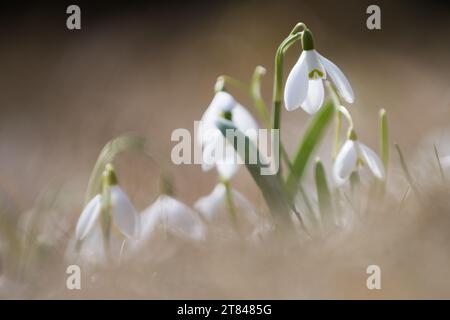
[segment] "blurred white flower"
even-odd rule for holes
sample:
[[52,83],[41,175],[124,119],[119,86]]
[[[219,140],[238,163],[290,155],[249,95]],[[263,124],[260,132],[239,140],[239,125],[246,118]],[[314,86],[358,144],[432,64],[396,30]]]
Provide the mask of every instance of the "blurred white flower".
[[[226,188],[223,183],[219,183],[209,195],[202,197],[195,202],[194,209],[198,211],[209,224],[209,226],[213,227],[216,229],[225,228],[225,232],[234,234],[234,226],[227,202]],[[256,211],[252,204],[241,194],[232,188],[232,199],[236,212],[236,221],[239,231],[246,235],[251,235],[257,226],[259,221]]]
[[[128,197],[118,185],[115,177],[110,188],[111,219],[113,228],[119,230],[121,234],[128,238],[136,238],[139,234],[139,225],[140,227],[139,215]],[[84,209],[78,221],[76,228],[76,240],[84,240],[88,234],[93,231],[95,226],[100,224],[101,203],[102,196],[99,194],[89,201],[89,202]]]
[[381,180],[385,179],[385,172],[384,167],[380,159],[376,153],[364,144],[356,140],[356,137],[350,137],[342,146],[335,160],[333,168],[333,175],[336,182],[339,185],[343,184],[350,176],[353,171],[357,170],[359,165],[367,165],[367,166],[375,177]]
[[154,203],[142,212],[141,223],[142,221],[142,235],[141,239],[145,241],[155,236],[160,231],[162,231],[183,239],[192,240],[200,240],[204,239],[206,230],[204,224],[196,212],[183,203],[168,195],[161,195]]
[[302,107],[307,113],[312,114],[318,111],[323,104],[324,96],[324,89],[323,80],[329,75],[331,79],[334,83],[340,96],[348,102],[353,104],[354,98],[354,94],[349,82],[341,70],[332,62],[318,53],[315,49],[311,32],[307,28],[303,33],[302,38],[303,50],[298,61],[290,72],[285,85],[284,97],[286,108],[289,111]]
[[[258,127],[257,123],[250,113],[241,105],[227,92],[220,91],[216,93],[212,101],[202,117],[201,124],[199,128],[198,141],[202,148],[203,159],[202,164],[202,170],[207,171],[216,167],[221,177],[228,180],[235,174],[238,168],[238,156],[233,147],[223,136],[219,129],[216,126],[216,121],[221,118],[225,118],[232,121],[236,127],[243,133],[247,135],[254,141],[256,140]],[[218,150],[223,150],[219,155]]]

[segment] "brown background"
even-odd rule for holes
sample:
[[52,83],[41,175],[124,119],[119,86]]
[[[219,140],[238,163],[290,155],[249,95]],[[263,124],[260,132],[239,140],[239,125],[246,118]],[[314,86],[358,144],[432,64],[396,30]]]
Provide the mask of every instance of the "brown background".
[[[82,11],[82,31],[68,31],[65,26],[67,2],[18,2],[2,6],[0,24],[0,185],[24,209],[32,207],[41,194],[50,188],[64,189],[74,220],[81,209],[88,177],[102,146],[110,139],[124,132],[135,132],[148,138],[154,152],[170,161],[170,150],[174,144],[169,140],[172,130],[182,127],[193,130],[193,121],[199,119],[212,98],[215,79],[224,73],[245,81],[249,79],[256,65],[263,65],[269,70],[264,80],[264,97],[268,103],[271,97],[273,61],[275,49],[297,21],[304,21],[314,31],[317,50],[339,65],[351,81],[357,101],[349,107],[355,118],[358,133],[370,146],[377,147],[377,112],[380,107],[386,108],[389,114],[393,138],[410,154],[421,138],[431,129],[450,125],[449,60],[449,7],[444,2],[420,1],[377,1],[382,10],[382,31],[369,31],[366,27],[366,9],[370,1],[239,1],[150,4],[143,2],[78,2]],[[140,210],[150,203],[157,193],[157,166],[135,155],[121,157],[117,163],[120,178]],[[214,172],[206,174],[197,166],[173,167],[178,197],[189,204],[210,191],[216,178]],[[283,112],[283,138],[292,154],[308,117],[302,110],[290,113]],[[236,182],[236,187],[254,200],[260,199],[256,189],[243,168]],[[295,46],[286,56],[286,71],[290,68],[299,56]],[[236,96],[242,103],[251,106],[248,98],[236,91]]]

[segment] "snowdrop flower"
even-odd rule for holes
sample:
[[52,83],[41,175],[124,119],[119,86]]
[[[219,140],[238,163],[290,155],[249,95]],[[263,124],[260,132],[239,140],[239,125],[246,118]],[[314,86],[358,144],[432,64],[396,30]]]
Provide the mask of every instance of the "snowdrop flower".
[[[219,183],[209,195],[202,197],[195,202],[194,207],[210,225],[211,227],[216,226],[219,228],[225,227],[227,233],[234,232],[234,227],[227,203],[227,192],[226,187],[223,183]],[[234,206],[236,210],[236,221],[238,229],[245,234],[249,235],[254,232],[259,220],[256,211],[250,202],[241,194],[232,188],[232,198]]]
[[142,240],[147,240],[155,236],[161,230],[166,233],[169,233],[180,238],[188,240],[204,240],[206,230],[204,224],[196,212],[183,203],[168,195],[161,195],[154,203],[142,212]]
[[342,185],[350,176],[353,171],[357,170],[359,165],[367,165],[367,166],[375,177],[381,180],[385,179],[385,172],[383,164],[377,154],[367,146],[357,140],[356,134],[352,129],[349,135],[349,139],[345,142],[337,155],[334,165],[333,170],[334,179],[338,185]]
[[[198,141],[202,148],[203,155],[202,168],[205,172],[216,167],[221,177],[228,180],[235,174],[238,168],[238,156],[235,151],[233,146],[227,142],[220,131],[216,126],[216,121],[222,117],[233,122],[237,129],[249,136],[251,140],[256,140],[258,126],[255,120],[252,116],[243,106],[236,102],[234,98],[229,93],[222,91],[217,92],[209,106],[203,115],[201,121],[201,125],[199,129]],[[222,151],[219,155],[218,151],[222,149]]]
[[[111,218],[113,230],[118,230],[120,234],[128,238],[134,238],[138,237],[139,231],[139,216],[133,205],[128,197],[120,187],[116,176],[112,168],[109,164],[104,172],[104,177],[110,187],[110,198]],[[76,239],[79,241],[84,239],[95,230],[96,226],[101,226],[102,195],[98,194],[86,205],[78,221],[76,228]]]
[[348,102],[353,104],[354,98],[353,91],[347,79],[340,69],[332,62],[318,53],[315,49],[312,33],[309,29],[304,29],[301,39],[303,50],[298,61],[291,71],[287,79],[285,87],[284,96],[285,104],[288,111],[302,107],[308,114],[313,114],[319,110],[323,103],[324,97],[324,89],[323,80],[325,80],[328,74],[331,79],[334,83],[340,96]]

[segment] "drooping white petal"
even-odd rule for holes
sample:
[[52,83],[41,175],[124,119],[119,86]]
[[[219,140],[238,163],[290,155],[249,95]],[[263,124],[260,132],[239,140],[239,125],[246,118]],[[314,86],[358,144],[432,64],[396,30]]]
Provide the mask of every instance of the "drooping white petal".
[[318,78],[319,79],[315,79],[309,80],[308,91],[306,99],[302,102],[301,106],[307,113],[312,114],[316,113],[320,108],[322,106],[324,98],[324,88],[322,79]]
[[[207,221],[213,226],[218,228],[225,227],[229,229],[232,225],[228,208],[226,197],[226,187],[221,183],[216,185],[213,191],[209,194],[198,199],[194,205],[194,207],[203,217]],[[249,235],[255,228],[257,226],[258,218],[256,211],[251,203],[241,194],[237,191],[233,189],[232,194],[233,203],[236,210],[236,217],[239,228],[243,231],[247,231]]]
[[372,150],[368,147],[362,143],[359,143],[359,146],[361,154],[362,159],[369,168],[372,173],[373,173],[376,178],[383,180],[385,177],[385,172],[383,164],[377,154]]
[[343,184],[349,177],[356,167],[357,161],[357,153],[355,145],[355,142],[351,140],[347,140],[342,147],[339,152],[335,160],[333,168],[333,175],[336,182],[339,185]]
[[81,247],[77,246],[77,242],[72,240],[69,242],[66,254],[67,259],[73,262],[81,263],[85,267],[88,265],[106,265],[112,262],[117,262],[125,257],[121,256],[124,239],[117,237],[115,233],[111,233],[109,239],[109,254],[106,253],[104,241],[105,241],[100,223],[95,223],[92,229],[83,241]]
[[228,180],[232,178],[239,168],[239,161],[241,161],[239,156],[232,145],[224,140],[226,142],[219,147],[224,148],[219,152],[216,153],[217,157],[216,166],[220,176],[225,179]]
[[236,103],[234,97],[230,94],[224,91],[220,91],[215,94],[215,95],[213,99],[208,108],[210,110],[212,110],[216,112],[229,112],[235,107]]
[[317,53],[320,58],[320,60],[337,88],[338,92],[347,102],[352,103],[354,102],[354,94],[350,84],[348,80],[341,70],[332,62],[318,53]]
[[212,101],[204,113],[201,119],[202,124],[199,128],[198,137],[198,142],[202,145],[210,136],[211,132],[215,130],[218,131],[216,127],[216,121],[222,112],[230,112],[236,106],[236,102],[234,98],[230,94],[226,92],[217,92],[214,97]]
[[198,129],[198,141],[202,147],[202,169],[205,171],[209,170],[215,165],[221,177],[229,179],[234,175],[238,168],[238,161],[239,157],[236,153],[232,145],[227,142],[218,128],[216,123],[222,116],[222,112],[231,112],[232,122],[241,132],[248,135],[255,143],[257,138],[257,123],[249,111],[241,105],[237,103],[231,95],[225,92],[218,92],[202,117],[201,124]]
[[245,134],[249,136],[252,141],[256,141],[258,125],[256,121],[253,117],[248,110],[241,105],[237,103],[234,109],[233,107],[232,114],[232,121],[235,125],[238,130]]
[[308,71],[308,78],[311,79],[320,79],[318,78],[325,79],[326,77],[326,71],[322,64],[319,56],[316,50],[307,50],[309,51],[305,51],[307,67]]
[[139,218],[140,218],[136,210],[128,197],[118,185],[111,186],[111,207],[113,222],[119,229],[124,235],[130,238],[134,238],[139,236],[139,229],[140,223]]
[[216,136],[216,140],[211,140],[206,143],[203,147],[202,154],[202,162],[201,166],[203,171],[208,171],[212,169],[215,165],[216,163],[215,154],[215,150],[217,143],[218,145],[217,141],[221,138],[217,137]]
[[83,240],[87,235],[93,228],[100,214],[101,210],[101,195],[97,195],[92,199],[91,199],[84,209],[77,223],[76,228],[76,240]]
[[196,240],[204,239],[206,230],[204,224],[196,213],[185,204],[170,196],[162,195],[149,207],[142,212],[142,224],[143,238],[146,239],[153,235],[158,227],[162,227],[165,231],[184,238]]
[[299,59],[289,74],[286,83],[284,93],[285,106],[288,111],[291,111],[298,108],[305,99],[307,95],[308,89],[308,69],[306,61],[306,51],[303,51]]

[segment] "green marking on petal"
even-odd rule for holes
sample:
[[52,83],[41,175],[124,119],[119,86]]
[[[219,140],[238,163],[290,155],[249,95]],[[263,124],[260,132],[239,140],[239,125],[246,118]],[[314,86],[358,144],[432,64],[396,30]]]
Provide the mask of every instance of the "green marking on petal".
[[313,69],[308,75],[310,79],[315,79],[322,78],[324,77],[324,73],[317,69]]
[[362,158],[359,158],[358,156],[357,162],[357,166],[364,166],[365,164],[365,163]]
[[221,111],[220,116],[223,118],[227,120],[232,121],[232,113],[229,111],[225,111],[227,112],[222,112]]

